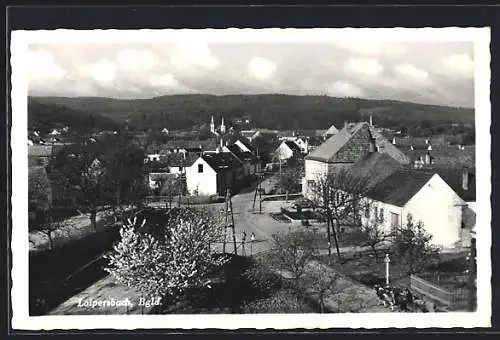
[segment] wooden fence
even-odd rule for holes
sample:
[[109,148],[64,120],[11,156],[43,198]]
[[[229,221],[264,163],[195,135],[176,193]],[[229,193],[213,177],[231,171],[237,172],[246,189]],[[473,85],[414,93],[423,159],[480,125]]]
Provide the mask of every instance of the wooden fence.
[[451,291],[446,289],[415,275],[410,275],[410,287],[412,291],[423,295],[444,305],[453,310],[460,310],[468,308],[469,304],[469,299],[470,289],[466,288],[458,288]]

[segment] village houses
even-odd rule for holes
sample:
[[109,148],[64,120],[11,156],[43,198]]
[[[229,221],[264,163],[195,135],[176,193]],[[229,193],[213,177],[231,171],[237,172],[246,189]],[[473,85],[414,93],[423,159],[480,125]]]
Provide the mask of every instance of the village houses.
[[[474,178],[469,170],[463,170],[462,168],[430,167],[431,163],[427,158],[427,167],[415,167],[412,159],[390,142],[368,122],[346,124],[337,134],[327,140],[315,150],[305,157],[305,175],[303,179],[303,197],[315,198],[314,184],[318,179],[341,169],[348,170],[351,175],[368,180],[364,199],[368,202],[366,211],[362,212],[362,223],[380,223],[387,232],[406,224],[407,215],[411,215],[415,223],[421,221],[426,229],[433,237],[432,242],[436,245],[447,248],[468,246],[471,231],[475,224],[475,215],[473,209],[475,199]],[[430,156],[431,150],[426,150]]]

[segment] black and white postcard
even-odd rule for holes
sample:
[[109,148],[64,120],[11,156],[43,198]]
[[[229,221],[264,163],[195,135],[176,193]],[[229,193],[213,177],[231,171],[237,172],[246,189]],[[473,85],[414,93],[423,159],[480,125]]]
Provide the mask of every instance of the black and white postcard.
[[12,328],[28,330],[71,329],[269,329],[489,327],[491,322],[491,287],[490,32],[488,28],[445,28],[241,29],[218,29],[13,31],[11,40],[12,94]]

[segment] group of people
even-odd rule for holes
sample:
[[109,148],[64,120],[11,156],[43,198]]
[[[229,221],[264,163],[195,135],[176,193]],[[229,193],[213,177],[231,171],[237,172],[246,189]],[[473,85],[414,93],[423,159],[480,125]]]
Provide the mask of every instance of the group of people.
[[408,288],[401,288],[389,286],[382,287],[381,285],[375,285],[374,288],[379,299],[384,306],[385,307],[389,307],[392,312],[396,306],[400,311],[407,312],[431,312],[430,304],[423,300],[416,298]]

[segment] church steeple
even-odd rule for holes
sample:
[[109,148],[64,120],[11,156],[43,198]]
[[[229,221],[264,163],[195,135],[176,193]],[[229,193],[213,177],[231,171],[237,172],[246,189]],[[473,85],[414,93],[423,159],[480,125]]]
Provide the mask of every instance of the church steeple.
[[224,122],[224,118],[222,117],[221,125],[220,127],[220,131],[221,133],[225,133],[226,130]]
[[215,133],[215,128],[214,119],[212,115],[210,125],[210,129],[211,133]]

